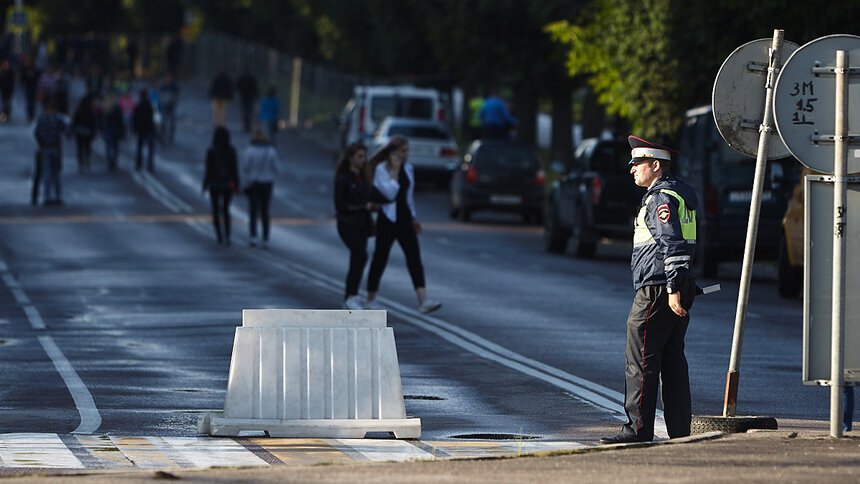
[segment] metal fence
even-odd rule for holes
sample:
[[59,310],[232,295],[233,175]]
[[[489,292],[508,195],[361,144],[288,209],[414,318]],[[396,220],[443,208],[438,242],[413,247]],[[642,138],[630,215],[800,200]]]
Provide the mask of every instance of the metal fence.
[[246,69],[256,78],[261,91],[265,91],[274,86],[283,105],[283,118],[291,125],[305,128],[326,144],[335,141],[339,114],[352,95],[354,86],[361,81],[358,77],[344,74],[320,65],[305,62],[300,58],[288,55],[273,48],[219,33],[203,33],[193,43],[186,45],[183,62],[183,72],[187,79],[205,86],[224,68],[234,80]]

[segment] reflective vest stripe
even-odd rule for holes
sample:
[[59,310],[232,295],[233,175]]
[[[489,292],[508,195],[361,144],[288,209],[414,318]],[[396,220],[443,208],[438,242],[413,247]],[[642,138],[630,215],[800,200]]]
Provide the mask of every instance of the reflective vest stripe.
[[[689,210],[683,198],[673,190],[665,189],[660,189],[659,191],[674,197],[679,202],[678,213],[682,231],[682,235],[687,243],[695,244],[696,238],[696,225],[695,210]],[[634,230],[634,247],[639,247],[656,243],[645,221],[645,217],[648,204],[653,196],[653,192],[643,204],[636,219]]]

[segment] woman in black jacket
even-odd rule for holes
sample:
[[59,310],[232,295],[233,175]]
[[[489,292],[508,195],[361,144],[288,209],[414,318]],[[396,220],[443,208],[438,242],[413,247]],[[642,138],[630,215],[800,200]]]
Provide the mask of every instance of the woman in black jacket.
[[370,212],[378,209],[378,205],[369,199],[370,188],[364,176],[363,168],[367,158],[367,149],[362,143],[353,143],[346,148],[335,167],[335,204],[337,215],[337,229],[340,237],[350,251],[350,263],[347,275],[344,307],[348,309],[363,309],[358,293],[362,274],[368,258],[367,251],[367,240],[371,233],[372,223]]
[[72,124],[76,139],[79,173],[85,173],[90,172],[91,144],[96,131],[96,116],[94,108],[94,97],[91,93],[87,93],[81,100],[73,116]]
[[[206,168],[203,183],[203,191],[209,190],[212,210],[212,217],[217,239],[219,244],[224,243],[229,247],[231,230],[230,207],[233,192],[238,192],[239,183],[236,151],[230,143],[230,135],[228,130],[222,126],[217,126],[214,133],[212,145],[208,150],[206,156]],[[225,237],[222,238],[221,224],[223,218]]]

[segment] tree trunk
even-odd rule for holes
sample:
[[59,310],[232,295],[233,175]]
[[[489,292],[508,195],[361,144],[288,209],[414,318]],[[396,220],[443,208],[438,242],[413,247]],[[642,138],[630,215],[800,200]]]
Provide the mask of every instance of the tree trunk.
[[583,88],[587,90],[583,100],[582,139],[594,137],[599,137],[604,129],[605,119],[605,111],[602,106],[597,104],[596,96],[590,88]]
[[518,122],[517,131],[517,139],[522,143],[531,146],[536,146],[536,123],[538,100],[537,93],[523,83],[516,86],[516,93],[513,112]]
[[551,93],[552,99],[552,130],[551,137],[551,160],[565,162],[572,157],[573,148],[572,125],[572,86],[567,83],[556,83]]

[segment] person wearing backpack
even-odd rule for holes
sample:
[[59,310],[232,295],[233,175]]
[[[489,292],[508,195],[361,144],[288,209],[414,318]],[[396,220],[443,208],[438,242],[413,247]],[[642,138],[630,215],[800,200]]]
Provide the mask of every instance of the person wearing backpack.
[[[230,141],[230,133],[224,126],[217,126],[214,132],[212,144],[207,151],[205,172],[203,180],[203,192],[209,191],[211,203],[212,217],[218,243],[230,246],[231,227],[230,206],[233,193],[238,192],[239,180],[237,158],[236,152]],[[221,228],[223,222],[223,237]]]

